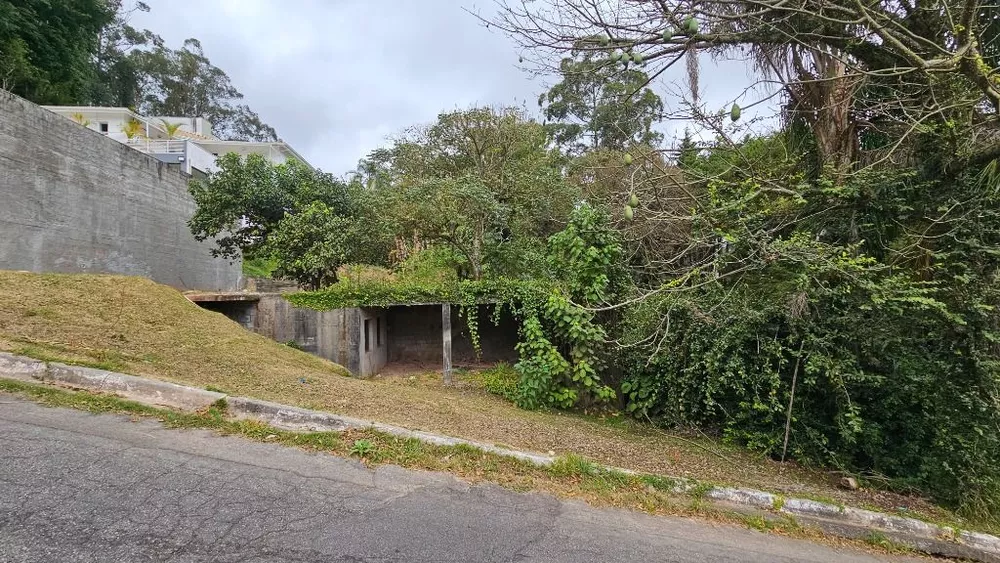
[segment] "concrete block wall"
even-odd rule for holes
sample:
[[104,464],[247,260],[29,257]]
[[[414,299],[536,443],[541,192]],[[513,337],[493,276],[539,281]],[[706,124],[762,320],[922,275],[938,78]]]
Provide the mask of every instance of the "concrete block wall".
[[[442,361],[442,330],[441,305],[393,306],[388,311],[389,362],[408,361],[433,363]],[[516,362],[517,356],[515,348],[518,338],[518,326],[515,320],[508,315],[502,315],[499,326],[495,326],[490,318],[492,306],[481,305],[478,312],[481,353],[480,361],[495,362],[501,361]],[[472,363],[478,361],[469,335],[466,319],[459,314],[460,307],[452,306],[452,354],[454,363]]]
[[187,189],[187,177],[175,168],[0,89],[0,269],[43,272],[136,274],[180,289],[237,290],[241,282],[241,266],[209,255],[211,244],[196,242],[185,223],[197,208]]

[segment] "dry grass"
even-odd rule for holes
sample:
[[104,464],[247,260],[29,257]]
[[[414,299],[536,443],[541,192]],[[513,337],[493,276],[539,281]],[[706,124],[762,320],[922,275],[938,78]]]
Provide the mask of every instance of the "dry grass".
[[175,290],[135,277],[80,275],[43,275],[0,271],[0,349],[43,359],[69,361],[347,415],[533,451],[577,454],[601,463],[653,474],[687,477],[719,484],[749,486],[787,495],[803,496],[845,504],[872,506],[887,510],[906,509],[927,519],[956,521],[950,514],[918,498],[875,491],[843,491],[834,485],[836,477],[790,463],[779,463],[702,436],[669,433],[619,417],[598,418],[557,413],[524,411],[470,383],[451,388],[442,387],[435,376],[365,380],[344,377],[342,367],[248,332],[220,314],[200,309]]

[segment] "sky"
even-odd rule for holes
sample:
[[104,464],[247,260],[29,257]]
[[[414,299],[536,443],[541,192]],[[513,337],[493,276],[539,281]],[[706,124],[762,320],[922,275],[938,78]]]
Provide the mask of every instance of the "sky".
[[[469,11],[490,15],[495,8],[491,0],[145,0],[152,10],[134,14],[131,25],[158,33],[171,48],[179,48],[187,37],[199,38],[207,58],[228,74],[248,105],[278,131],[279,136],[315,166],[339,175],[354,170],[358,160],[409,126],[434,122],[438,113],[480,105],[516,105],[537,112],[537,99],[552,79],[534,78],[518,66],[519,52],[511,39],[492,28],[487,30]],[[737,63],[703,75],[702,83],[710,103],[714,97],[724,107],[728,92],[738,92],[740,84],[748,82],[745,69]],[[683,70],[679,68],[654,85],[669,108],[678,101],[669,95]],[[664,123],[660,128],[670,137],[679,126]],[[724,96],[716,85],[726,85]]]

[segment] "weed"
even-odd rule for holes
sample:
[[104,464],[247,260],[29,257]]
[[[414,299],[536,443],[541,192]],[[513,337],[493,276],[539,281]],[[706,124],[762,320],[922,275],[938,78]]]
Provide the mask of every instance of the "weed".
[[912,553],[914,550],[891,539],[882,532],[873,529],[859,539],[864,542],[887,552],[897,554]]
[[677,486],[677,482],[673,479],[655,475],[644,475],[639,478],[642,483],[653,488],[653,489],[665,492],[673,492],[675,487]]
[[549,472],[558,477],[583,476],[593,474],[596,469],[596,465],[579,456],[571,454],[557,457],[548,468]]
[[207,391],[225,394],[229,394],[228,392],[220,388],[213,385],[209,385],[205,386],[205,388],[206,392]]
[[704,500],[707,496],[708,492],[714,488],[713,484],[709,482],[697,482],[693,488],[687,492],[698,501]]
[[375,450],[375,446],[370,440],[364,439],[357,439],[353,444],[349,451],[350,455],[362,458],[366,458]]
[[785,497],[781,495],[775,495],[772,504],[772,508],[776,511],[780,511],[784,507],[785,503]]
[[517,400],[518,392],[518,384],[520,376],[516,370],[507,363],[501,362],[495,366],[480,372],[479,377],[484,389],[489,393],[500,396],[513,402]]
[[769,521],[761,515],[743,515],[742,518],[745,524],[751,528],[760,531],[768,531],[771,527]]

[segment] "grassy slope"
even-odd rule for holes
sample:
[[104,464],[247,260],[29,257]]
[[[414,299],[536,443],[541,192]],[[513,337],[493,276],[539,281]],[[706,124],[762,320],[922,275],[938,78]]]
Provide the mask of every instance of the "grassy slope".
[[893,509],[904,506],[936,519],[949,516],[920,499],[867,490],[852,492],[837,489],[827,475],[791,464],[781,464],[704,437],[671,434],[616,417],[601,419],[555,413],[526,412],[471,385],[443,388],[435,378],[360,380],[343,376],[344,368],[246,331],[220,314],[202,310],[174,290],[136,277],[81,275],[42,275],[0,271],[0,349],[43,359],[72,362],[250,396],[530,450],[580,454],[595,461],[641,471],[744,486],[844,503]]

